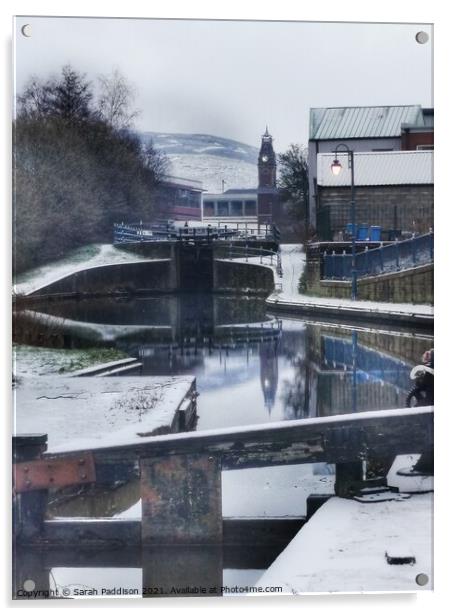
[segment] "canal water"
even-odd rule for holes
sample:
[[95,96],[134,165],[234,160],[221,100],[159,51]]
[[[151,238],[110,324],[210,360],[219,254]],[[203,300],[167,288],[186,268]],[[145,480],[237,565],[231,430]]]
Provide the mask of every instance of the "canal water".
[[[44,307],[40,303],[19,317],[16,331],[20,342],[28,342],[25,332],[38,328],[40,344],[67,348],[114,347],[140,360],[142,367],[126,375],[195,375],[197,383],[198,430],[403,407],[410,385],[409,372],[419,362],[423,352],[433,346],[431,335],[413,330],[393,331],[383,326],[359,326],[294,318],[281,318],[269,310],[262,298],[184,294],[126,299],[106,299],[53,302]],[[306,498],[312,492],[329,493],[333,488],[333,470],[324,465],[223,472],[223,508],[225,517],[299,516],[304,514]],[[50,513],[59,516],[105,516],[140,515],[139,483],[131,482],[114,491],[92,494],[54,506]],[[232,559],[233,565],[224,564],[223,581],[242,585],[257,581],[268,563],[237,566],[237,559]],[[73,569],[52,568],[53,584],[65,587],[73,577]],[[77,570],[77,584],[94,583],[88,560],[85,568]],[[121,568],[112,567],[109,580],[122,580]],[[140,576],[140,568],[127,570],[127,576],[136,581]],[[286,488],[297,494],[296,500],[287,498]]]
[[133,374],[143,375],[194,375],[197,379],[199,430],[371,410],[378,410],[403,407],[410,384],[409,374],[412,367],[420,362],[422,353],[433,346],[431,336],[413,331],[389,331],[382,327],[353,327],[345,324],[307,321],[302,318],[280,318],[270,313],[262,298],[186,294],[121,300],[92,300],[57,302],[27,312],[27,316],[40,323],[44,344],[51,339],[55,344],[72,348],[97,345],[118,348],[143,363]]

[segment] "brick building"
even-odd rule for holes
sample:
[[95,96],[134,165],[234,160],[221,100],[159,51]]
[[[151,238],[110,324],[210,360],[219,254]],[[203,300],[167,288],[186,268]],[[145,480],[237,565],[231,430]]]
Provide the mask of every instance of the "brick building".
[[[318,189],[318,175],[317,158],[319,154],[332,153],[341,142],[355,152],[394,152],[402,150],[433,150],[433,109],[424,109],[419,105],[403,105],[397,106],[315,108],[310,110],[310,125],[308,153],[310,200],[309,221],[312,226],[316,226],[318,217],[320,193]],[[390,190],[383,191],[389,194]]]
[[202,196],[203,190],[202,183],[196,180],[171,176],[165,176],[158,189],[156,197],[156,209],[158,217],[163,219],[184,220],[202,220]]
[[[433,227],[433,152],[424,150],[377,152],[357,152],[354,157],[355,183],[356,222],[360,224],[381,226],[383,230],[394,229],[402,231],[402,233],[427,232]],[[319,154],[317,158],[317,231],[320,239],[325,240],[341,239],[341,235],[350,219],[350,172],[348,168],[346,154],[341,153],[337,156],[342,159],[343,167],[340,175],[333,175],[330,168],[335,156],[334,154]]]

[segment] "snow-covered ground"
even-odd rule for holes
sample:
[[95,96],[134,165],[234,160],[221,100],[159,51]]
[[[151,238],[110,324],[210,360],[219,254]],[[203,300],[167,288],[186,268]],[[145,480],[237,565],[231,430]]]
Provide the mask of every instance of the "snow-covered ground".
[[269,305],[309,306],[323,308],[334,308],[342,312],[352,311],[380,313],[398,315],[419,315],[433,317],[434,311],[432,305],[422,304],[396,303],[388,302],[365,301],[359,300],[354,301],[346,299],[336,298],[317,297],[302,295],[291,295],[284,293],[275,293],[266,300]]
[[221,193],[223,190],[222,180],[224,179],[225,183],[225,189],[234,188],[256,188],[258,183],[257,172],[257,165],[243,161],[219,156],[207,152],[198,154],[173,154],[169,157],[171,166],[170,169],[172,175],[201,181],[204,189],[211,193]]
[[[298,594],[316,592],[414,591],[432,588],[433,494],[414,494],[407,498],[384,502],[363,503],[352,500],[335,497],[329,499],[303,527],[292,541],[257,582],[257,586],[281,586],[285,594]],[[415,564],[388,564],[385,553],[398,557],[414,556]],[[427,585],[421,587],[416,582],[416,575],[427,574],[429,580]]]
[[283,273],[282,284],[282,290],[274,292],[267,300],[268,304],[311,306],[334,308],[345,311],[350,310],[368,312],[375,312],[395,314],[433,316],[434,311],[432,305],[368,301],[320,297],[311,296],[300,294],[298,290],[298,283],[306,265],[305,254],[300,245],[281,244],[281,253]]
[[92,244],[72,252],[66,258],[35,269],[31,270],[19,275],[14,282],[13,289],[14,294],[26,295],[34,292],[47,285],[57,281],[73,273],[86,269],[120,263],[129,263],[141,261],[150,260],[143,256],[135,255],[128,251],[122,250],[111,244]]
[[13,372],[17,377],[38,376],[43,376],[51,374],[61,374],[70,373],[74,371],[127,357],[125,353],[116,349],[105,349],[101,348],[85,349],[57,349],[24,345],[14,345],[13,350]]
[[150,433],[162,427],[170,428],[176,411],[193,383],[193,376],[166,377],[76,377],[41,377],[23,377],[14,391],[15,404],[14,423],[14,434],[39,433],[48,433],[48,451],[52,452],[127,444],[144,440],[137,433]]
[[281,257],[283,274],[282,281],[282,296],[299,296],[298,286],[300,279],[305,267],[305,261],[306,257],[301,244],[281,244]]

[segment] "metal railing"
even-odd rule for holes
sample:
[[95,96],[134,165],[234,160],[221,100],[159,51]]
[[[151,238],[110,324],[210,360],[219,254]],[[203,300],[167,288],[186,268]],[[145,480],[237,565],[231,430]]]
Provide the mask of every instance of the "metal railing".
[[235,260],[239,259],[244,260],[247,264],[251,261],[255,263],[272,266],[276,268],[276,271],[279,277],[282,277],[282,264],[280,251],[275,251],[247,245],[243,246],[230,243],[229,245],[216,254],[216,258],[221,258],[231,260]]
[[[398,241],[372,249],[366,249],[356,255],[356,269],[358,277],[363,277],[395,272],[430,263],[434,261],[434,233],[429,233],[406,240]],[[334,253],[330,254],[324,253],[323,258],[323,269],[321,279],[348,280],[352,279],[352,255],[344,250],[342,253]]]
[[209,241],[221,239],[252,240],[262,239],[275,241],[279,240],[279,232],[274,225],[244,222],[225,224],[219,222],[196,226],[176,226],[172,221],[148,224],[144,223],[115,223],[113,232],[114,238],[114,243],[128,243],[166,241]]

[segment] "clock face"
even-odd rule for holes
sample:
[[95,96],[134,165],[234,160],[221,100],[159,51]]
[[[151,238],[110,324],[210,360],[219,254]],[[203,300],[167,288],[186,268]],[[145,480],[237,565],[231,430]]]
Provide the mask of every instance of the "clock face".
[[268,161],[268,157],[267,155],[263,155],[261,159],[264,163]]

